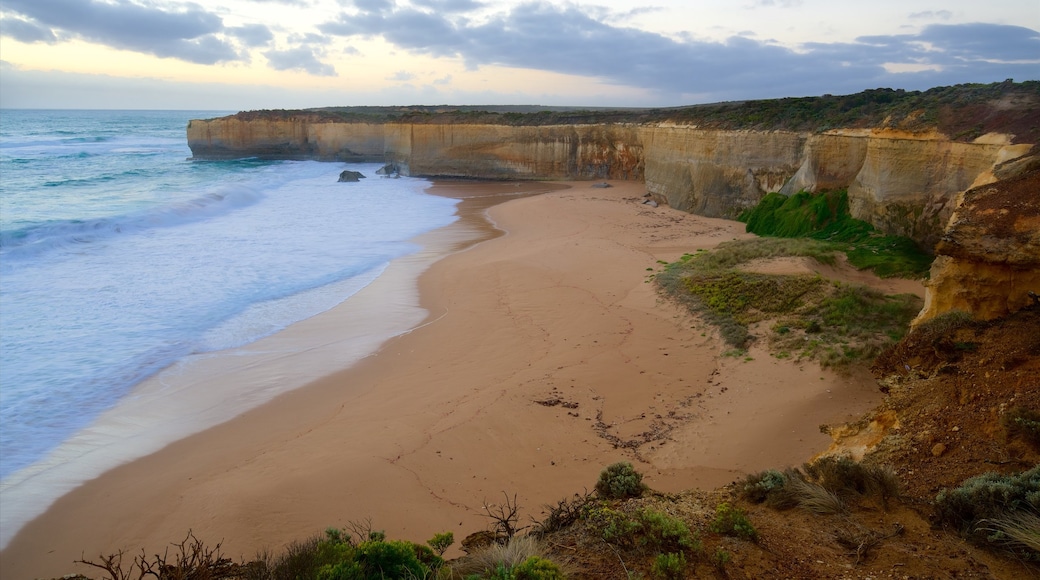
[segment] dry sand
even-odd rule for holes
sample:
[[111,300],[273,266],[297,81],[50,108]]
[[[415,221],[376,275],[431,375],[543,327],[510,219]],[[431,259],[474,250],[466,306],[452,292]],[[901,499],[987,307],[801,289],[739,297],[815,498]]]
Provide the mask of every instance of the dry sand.
[[[221,542],[229,557],[252,557],[258,549],[280,550],[287,542],[368,518],[392,537],[423,541],[440,531],[453,531],[457,540],[486,526],[482,506],[516,494],[525,516],[539,516],[542,505],[592,487],[601,468],[617,460],[633,461],[652,488],[668,491],[725,484],[751,471],[800,463],[829,444],[818,425],[843,421],[876,405],[881,397],[867,375],[843,376],[752,350],[747,358],[727,358],[711,330],[656,295],[647,271],[688,252],[744,236],[743,224],[642,205],[643,185],[618,181],[606,190],[575,182],[553,192],[509,201],[485,211],[499,231],[482,222],[486,207],[515,185],[451,183],[436,186],[441,194],[463,196],[463,221],[420,240],[449,254],[420,276],[420,297],[430,317],[416,330],[390,340],[372,357],[220,425],[177,442],[156,453],[111,470],[61,498],[46,513],[25,526],[0,555],[0,575],[9,580],[91,571],[72,561],[122,549],[154,552],[192,532],[207,543]],[[365,289],[368,296],[380,296],[380,281]],[[470,244],[477,232],[485,241]]]

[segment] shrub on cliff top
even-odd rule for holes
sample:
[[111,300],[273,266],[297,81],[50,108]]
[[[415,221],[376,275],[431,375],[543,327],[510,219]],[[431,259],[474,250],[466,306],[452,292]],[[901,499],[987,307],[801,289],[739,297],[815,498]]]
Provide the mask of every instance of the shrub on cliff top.
[[608,499],[620,499],[641,497],[644,492],[648,489],[646,485],[642,483],[642,475],[636,471],[629,462],[618,462],[609,466],[602,471],[595,486],[596,492],[602,497]]

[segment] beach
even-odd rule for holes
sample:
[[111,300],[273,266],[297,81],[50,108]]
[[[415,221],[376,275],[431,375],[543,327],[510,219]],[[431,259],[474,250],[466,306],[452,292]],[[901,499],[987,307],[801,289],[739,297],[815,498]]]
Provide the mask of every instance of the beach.
[[[841,423],[875,406],[882,397],[866,371],[841,374],[820,369],[816,363],[777,359],[755,347],[742,357],[722,357],[725,347],[709,327],[657,294],[649,277],[663,262],[746,235],[743,224],[643,204],[645,188],[636,182],[611,182],[612,188],[594,188],[592,182],[526,185],[443,181],[430,192],[462,199],[457,223],[418,237],[422,252],[393,261],[385,274],[338,308],[287,328],[269,339],[290,342],[297,333],[326,333],[333,341],[345,319],[356,325],[397,301],[409,301],[416,280],[425,319],[411,331],[391,338],[373,355],[209,429],[109,471],[65,495],[18,533],[0,555],[0,576],[13,579],[93,572],[73,561],[119,551],[155,553],[191,533],[233,558],[249,558],[333,527],[366,520],[392,537],[422,542],[439,532],[453,531],[456,541],[487,526],[483,506],[516,496],[525,522],[540,515],[543,505],[592,487],[601,468],[616,461],[631,461],[653,489],[667,492],[724,485],[754,471],[800,464],[829,444],[819,425]],[[227,373],[222,381],[252,381],[250,373]]]

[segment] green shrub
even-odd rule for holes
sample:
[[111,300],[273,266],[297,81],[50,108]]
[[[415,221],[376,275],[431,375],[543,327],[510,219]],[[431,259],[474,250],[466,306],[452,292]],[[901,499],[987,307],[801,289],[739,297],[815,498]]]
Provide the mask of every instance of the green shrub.
[[436,552],[438,556],[442,556],[447,549],[454,543],[454,537],[451,531],[443,533],[435,534],[431,539],[427,540],[427,544]]
[[512,578],[516,580],[558,580],[566,578],[559,566],[554,562],[545,558],[537,556],[532,556],[512,569]]
[[[1005,475],[994,473],[983,474],[966,480],[960,487],[949,490],[945,489],[938,494],[935,501],[935,513],[937,522],[941,525],[953,529],[965,537],[980,544],[998,548],[1007,548],[1007,535],[994,527],[991,522],[1006,521],[1022,514],[1040,514],[1040,464],[1027,471],[1014,475]],[[1029,551],[1022,554],[1035,560],[1040,554]]]
[[664,550],[700,550],[699,543],[685,522],[662,512],[645,508],[638,511],[638,520],[641,544]]
[[597,507],[591,507],[586,510],[585,518],[594,528],[598,529],[603,539],[609,543],[620,545],[634,545],[636,532],[641,529],[641,524],[637,521],[630,518],[623,512],[602,505]]
[[357,561],[362,567],[364,574],[361,578],[368,580],[424,578],[430,570],[421,563],[416,555],[415,544],[405,541],[370,541],[360,544],[357,548]]
[[[761,503],[766,502],[772,497],[777,497],[787,484],[787,480],[784,474],[777,470],[773,469],[754,474],[752,474],[746,477],[741,488],[743,497],[755,503]],[[771,507],[779,507],[772,504]]]
[[756,541],[758,537],[757,532],[744,512],[738,508],[732,506],[725,501],[717,506],[716,511],[716,517],[709,527],[713,532],[736,537],[751,541]]
[[652,566],[652,573],[655,578],[659,578],[663,580],[678,580],[684,578],[684,571],[687,566],[687,562],[685,556],[681,551],[674,553],[665,553],[657,555]]
[[602,497],[608,499],[640,498],[648,488],[642,481],[643,476],[634,469],[630,462],[618,462],[609,466],[602,471],[595,486],[596,492]]

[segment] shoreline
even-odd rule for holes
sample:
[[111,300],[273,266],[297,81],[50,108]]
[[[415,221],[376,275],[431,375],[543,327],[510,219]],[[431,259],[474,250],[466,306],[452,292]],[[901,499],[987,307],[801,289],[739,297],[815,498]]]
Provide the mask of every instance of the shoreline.
[[[276,550],[326,528],[368,518],[388,535],[422,541],[437,532],[454,531],[458,540],[486,525],[480,506],[517,492],[525,515],[538,516],[539,506],[591,486],[602,467],[617,460],[635,461],[651,487],[664,491],[722,485],[749,471],[800,463],[830,443],[817,427],[869,409],[881,398],[871,383],[818,370],[815,364],[780,361],[753,351],[752,361],[722,360],[709,331],[673,305],[662,303],[645,279],[648,267],[742,235],[743,224],[641,205],[642,185],[620,181],[603,191],[579,181],[566,189],[490,207],[491,221],[505,233],[445,254],[418,277],[420,306],[429,314],[420,326],[390,339],[373,355],[212,428],[177,441],[155,453],[110,470],[57,500],[43,515],[28,523],[3,552],[0,561],[4,577],[58,576],[76,570],[73,559],[126,549],[151,551],[183,538],[189,529],[210,545],[222,541],[228,557],[251,557],[259,548]],[[490,184],[444,183],[445,189],[478,189]]]
[[[157,452],[169,444],[229,420],[276,397],[352,365],[375,352],[390,338],[412,330],[429,314],[420,307],[417,287],[419,275],[439,258],[500,234],[487,225],[481,216],[488,206],[546,187],[505,188],[482,197],[448,196],[458,200],[455,222],[411,239],[421,249],[384,266],[340,304],[315,316],[295,322],[282,330],[239,347],[190,355],[138,383],[125,398],[35,463],[10,475],[3,481],[0,500],[3,528],[0,532],[0,549],[6,547],[13,531],[42,513],[64,494],[120,465]],[[436,183],[428,184],[427,193],[436,188]]]

